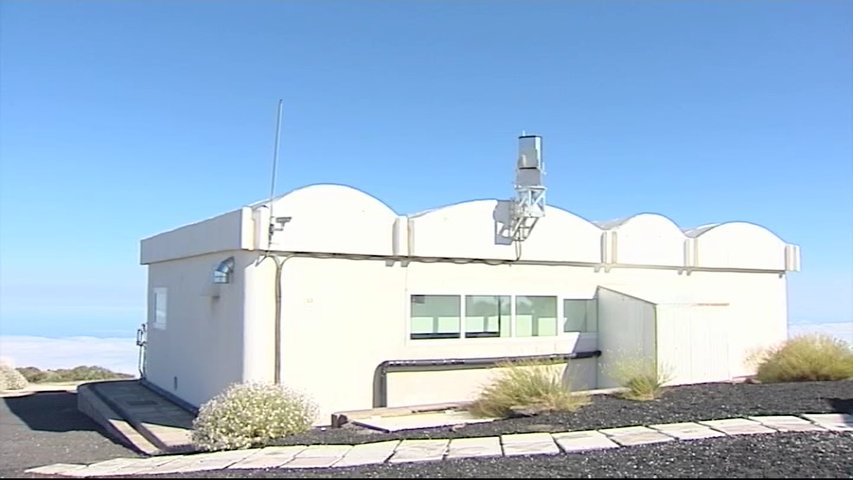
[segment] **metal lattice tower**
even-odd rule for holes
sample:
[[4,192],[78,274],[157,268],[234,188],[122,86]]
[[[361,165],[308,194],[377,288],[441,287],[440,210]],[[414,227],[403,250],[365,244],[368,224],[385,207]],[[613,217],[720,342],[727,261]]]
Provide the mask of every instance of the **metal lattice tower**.
[[516,241],[523,241],[527,239],[538,220],[545,216],[545,198],[546,188],[543,184],[544,166],[542,159],[542,138],[537,135],[521,135],[519,139],[519,154],[516,169],[515,187],[516,195],[512,205],[510,232],[512,239]]

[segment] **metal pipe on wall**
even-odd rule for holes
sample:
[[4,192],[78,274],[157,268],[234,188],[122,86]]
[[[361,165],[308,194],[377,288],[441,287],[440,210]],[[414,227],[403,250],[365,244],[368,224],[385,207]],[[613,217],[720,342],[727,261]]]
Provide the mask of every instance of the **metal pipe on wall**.
[[430,371],[475,369],[495,367],[507,363],[512,364],[526,361],[541,362],[559,362],[574,359],[592,358],[602,355],[600,350],[562,354],[536,355],[505,357],[488,357],[466,358],[434,359],[390,360],[384,361],[377,366],[374,372],[373,408],[387,407],[387,374],[394,371]]

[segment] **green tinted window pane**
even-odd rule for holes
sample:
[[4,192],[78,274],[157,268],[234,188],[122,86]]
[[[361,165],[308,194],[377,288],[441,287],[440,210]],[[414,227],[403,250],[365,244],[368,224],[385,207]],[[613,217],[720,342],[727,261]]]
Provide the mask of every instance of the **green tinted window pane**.
[[593,299],[564,299],[563,326],[563,332],[596,332],[597,328],[597,302]]
[[416,339],[441,338],[458,338],[460,331],[461,312],[460,297],[453,295],[411,295],[411,338]]
[[466,296],[466,321],[465,336],[471,338],[509,336],[509,326],[511,315],[510,296]]
[[552,336],[556,335],[557,318],[557,298],[552,296],[516,296],[516,336]]

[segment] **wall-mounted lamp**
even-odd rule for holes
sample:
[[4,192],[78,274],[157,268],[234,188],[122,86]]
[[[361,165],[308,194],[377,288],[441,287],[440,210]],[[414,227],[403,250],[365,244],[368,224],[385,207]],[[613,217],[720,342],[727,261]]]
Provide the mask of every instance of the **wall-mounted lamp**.
[[214,272],[213,277],[213,284],[226,284],[231,283],[231,281],[234,269],[234,257],[230,257],[221,262],[217,267]]

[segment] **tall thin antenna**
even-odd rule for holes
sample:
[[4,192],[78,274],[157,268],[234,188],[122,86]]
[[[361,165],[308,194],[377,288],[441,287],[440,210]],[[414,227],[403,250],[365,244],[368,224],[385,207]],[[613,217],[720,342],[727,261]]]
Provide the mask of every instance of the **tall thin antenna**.
[[268,232],[269,238],[269,242],[271,242],[274,229],[275,218],[273,212],[273,200],[275,192],[276,173],[279,149],[281,122],[283,106],[283,100],[279,99],[277,111],[277,116],[274,151],[272,168],[271,185],[269,201],[270,215],[270,222]]

